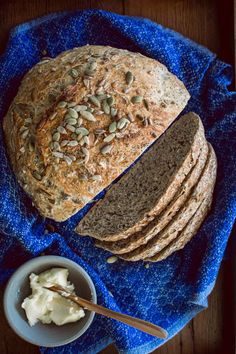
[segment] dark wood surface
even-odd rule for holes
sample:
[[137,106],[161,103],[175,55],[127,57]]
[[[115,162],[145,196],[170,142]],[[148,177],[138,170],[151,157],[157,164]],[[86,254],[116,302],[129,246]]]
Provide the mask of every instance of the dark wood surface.
[[[233,10],[233,1],[199,0],[106,0],[102,1],[94,0],[31,0],[26,1],[14,0],[0,0],[0,53],[4,50],[9,34],[9,30],[16,25],[51,12],[89,8],[99,8],[123,14],[146,17],[171,28],[206,46],[211,50],[217,53],[221,59],[234,65]],[[194,319],[176,336],[163,346],[154,352],[158,354],[233,354],[235,349],[234,305],[233,282],[233,262],[230,258],[224,261],[215,287],[209,299],[209,307]],[[0,354],[28,354],[39,353],[38,348],[24,342],[13,333],[2,316],[0,323]],[[109,347],[102,351],[103,354],[113,354],[118,353],[113,346]],[[0,309],[3,315],[2,305]]]

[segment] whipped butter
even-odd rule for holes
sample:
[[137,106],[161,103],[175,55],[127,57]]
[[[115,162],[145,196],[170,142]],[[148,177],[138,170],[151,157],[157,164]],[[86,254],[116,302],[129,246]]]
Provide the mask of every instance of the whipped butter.
[[21,306],[25,310],[28,321],[31,327],[40,321],[44,324],[48,324],[52,322],[59,326],[70,322],[75,322],[85,316],[84,310],[75,303],[70,300],[65,298],[57,293],[45,288],[55,285],[59,285],[66,289],[69,293],[74,291],[74,285],[68,281],[68,270],[63,268],[53,268],[38,275],[33,273],[29,276],[32,293],[29,297],[25,298]]

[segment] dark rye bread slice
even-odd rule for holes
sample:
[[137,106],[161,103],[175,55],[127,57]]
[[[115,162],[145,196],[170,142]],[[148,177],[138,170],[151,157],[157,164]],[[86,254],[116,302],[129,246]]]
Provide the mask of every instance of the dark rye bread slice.
[[[213,188],[207,192],[210,194],[204,199],[202,203],[199,207],[194,215],[187,224],[176,239],[175,239],[167,246],[160,252],[154,256],[150,258],[144,259],[151,262],[157,262],[165,259],[175,252],[183,248],[196,234],[201,225],[208,213],[210,209],[212,201]],[[214,187],[214,184],[211,186]]]
[[216,157],[213,149],[209,143],[209,152],[207,161],[205,167],[199,180],[183,207],[179,211],[172,220],[161,232],[156,234],[147,244],[140,247],[128,253],[120,255],[120,258],[130,261],[136,261],[141,260],[152,257],[163,249],[173,240],[174,240],[187,224],[198,208],[204,199],[206,194],[208,190],[212,188],[212,184],[214,184],[215,179],[217,162],[216,161]]
[[103,199],[94,206],[79,223],[76,230],[80,235],[88,235],[101,240],[117,240],[128,237],[131,234],[139,231],[164,209],[173,198],[176,192],[191,169],[195,165],[200,153],[200,148],[205,140],[203,125],[199,117],[193,112],[183,116],[168,129],[158,140],[140,159],[119,181],[110,188]]
[[197,182],[201,174],[206,162],[208,153],[208,146],[207,141],[204,141],[201,147],[200,155],[197,161],[196,165],[194,165],[189,173],[184,180],[180,188],[176,193],[174,197],[171,201],[161,213],[156,217],[146,226],[140,231],[129,236],[129,237],[122,240],[114,241],[104,241],[96,240],[96,246],[117,254],[121,254],[129,252],[137,248],[146,243],[153,237],[163,229],[172,219],[185,202],[190,194],[192,189]]

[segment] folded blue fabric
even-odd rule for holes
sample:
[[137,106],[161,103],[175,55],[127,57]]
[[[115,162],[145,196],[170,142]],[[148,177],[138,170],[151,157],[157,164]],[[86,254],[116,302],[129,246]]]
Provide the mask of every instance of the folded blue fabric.
[[[6,51],[0,59],[0,118],[4,116],[24,74],[41,59],[43,50],[47,51],[48,55],[54,57],[64,50],[87,44],[102,44],[135,51],[159,60],[163,63],[184,82],[191,95],[191,99],[185,111],[194,111],[200,115],[203,121],[208,139],[215,149],[218,159],[218,174],[212,210],[197,235],[183,250],[175,253],[166,260],[156,264],[151,264],[149,269],[145,269],[143,262],[129,263],[120,260],[113,264],[105,263],[109,253],[93,247],[93,239],[78,237],[73,230],[88,208],[86,207],[66,222],[58,223],[42,218],[29,199],[17,183],[7,159],[2,128],[0,132],[0,163],[1,167],[0,196],[1,207],[0,212],[0,280],[2,285],[17,267],[28,259],[41,253],[62,255],[75,261],[86,269],[95,283],[99,303],[116,310],[151,321],[167,329],[172,338],[190,319],[207,306],[207,297],[213,287],[236,214],[236,183],[235,179],[236,147],[235,135],[236,117],[236,93],[226,90],[231,81],[232,70],[229,65],[223,63],[211,52],[176,33],[146,19],[128,17],[97,10],[88,10],[80,12],[53,14],[16,27],[11,33]],[[120,353],[145,354],[163,344],[163,340],[157,339],[115,321],[97,315],[89,330],[78,340],[64,347],[52,349],[42,348],[43,353],[96,353],[109,343],[114,342]],[[53,226],[57,232],[52,232],[48,225]],[[44,232],[49,227],[49,233]]]

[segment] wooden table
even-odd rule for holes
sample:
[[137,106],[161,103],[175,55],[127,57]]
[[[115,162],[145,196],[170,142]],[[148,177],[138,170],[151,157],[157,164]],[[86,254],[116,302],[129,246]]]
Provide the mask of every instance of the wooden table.
[[[105,1],[91,0],[30,0],[26,1],[14,0],[0,0],[0,51],[4,51],[10,28],[22,22],[56,11],[90,8],[97,8],[104,9],[122,14],[146,17],[173,29],[206,46],[211,50],[217,53],[221,59],[234,65],[233,10],[233,0],[218,1],[212,0],[109,0]],[[227,259],[223,264],[214,290],[209,299],[209,308],[200,314],[193,320],[176,336],[161,348],[157,349],[154,353],[159,354],[233,354],[235,349],[234,322],[233,265],[232,259]],[[28,354],[39,353],[38,348],[24,342],[14,334],[7,324],[3,317],[0,322],[0,354]],[[110,346],[101,352],[104,354],[118,353],[114,347]],[[235,244],[232,248],[236,250]]]

